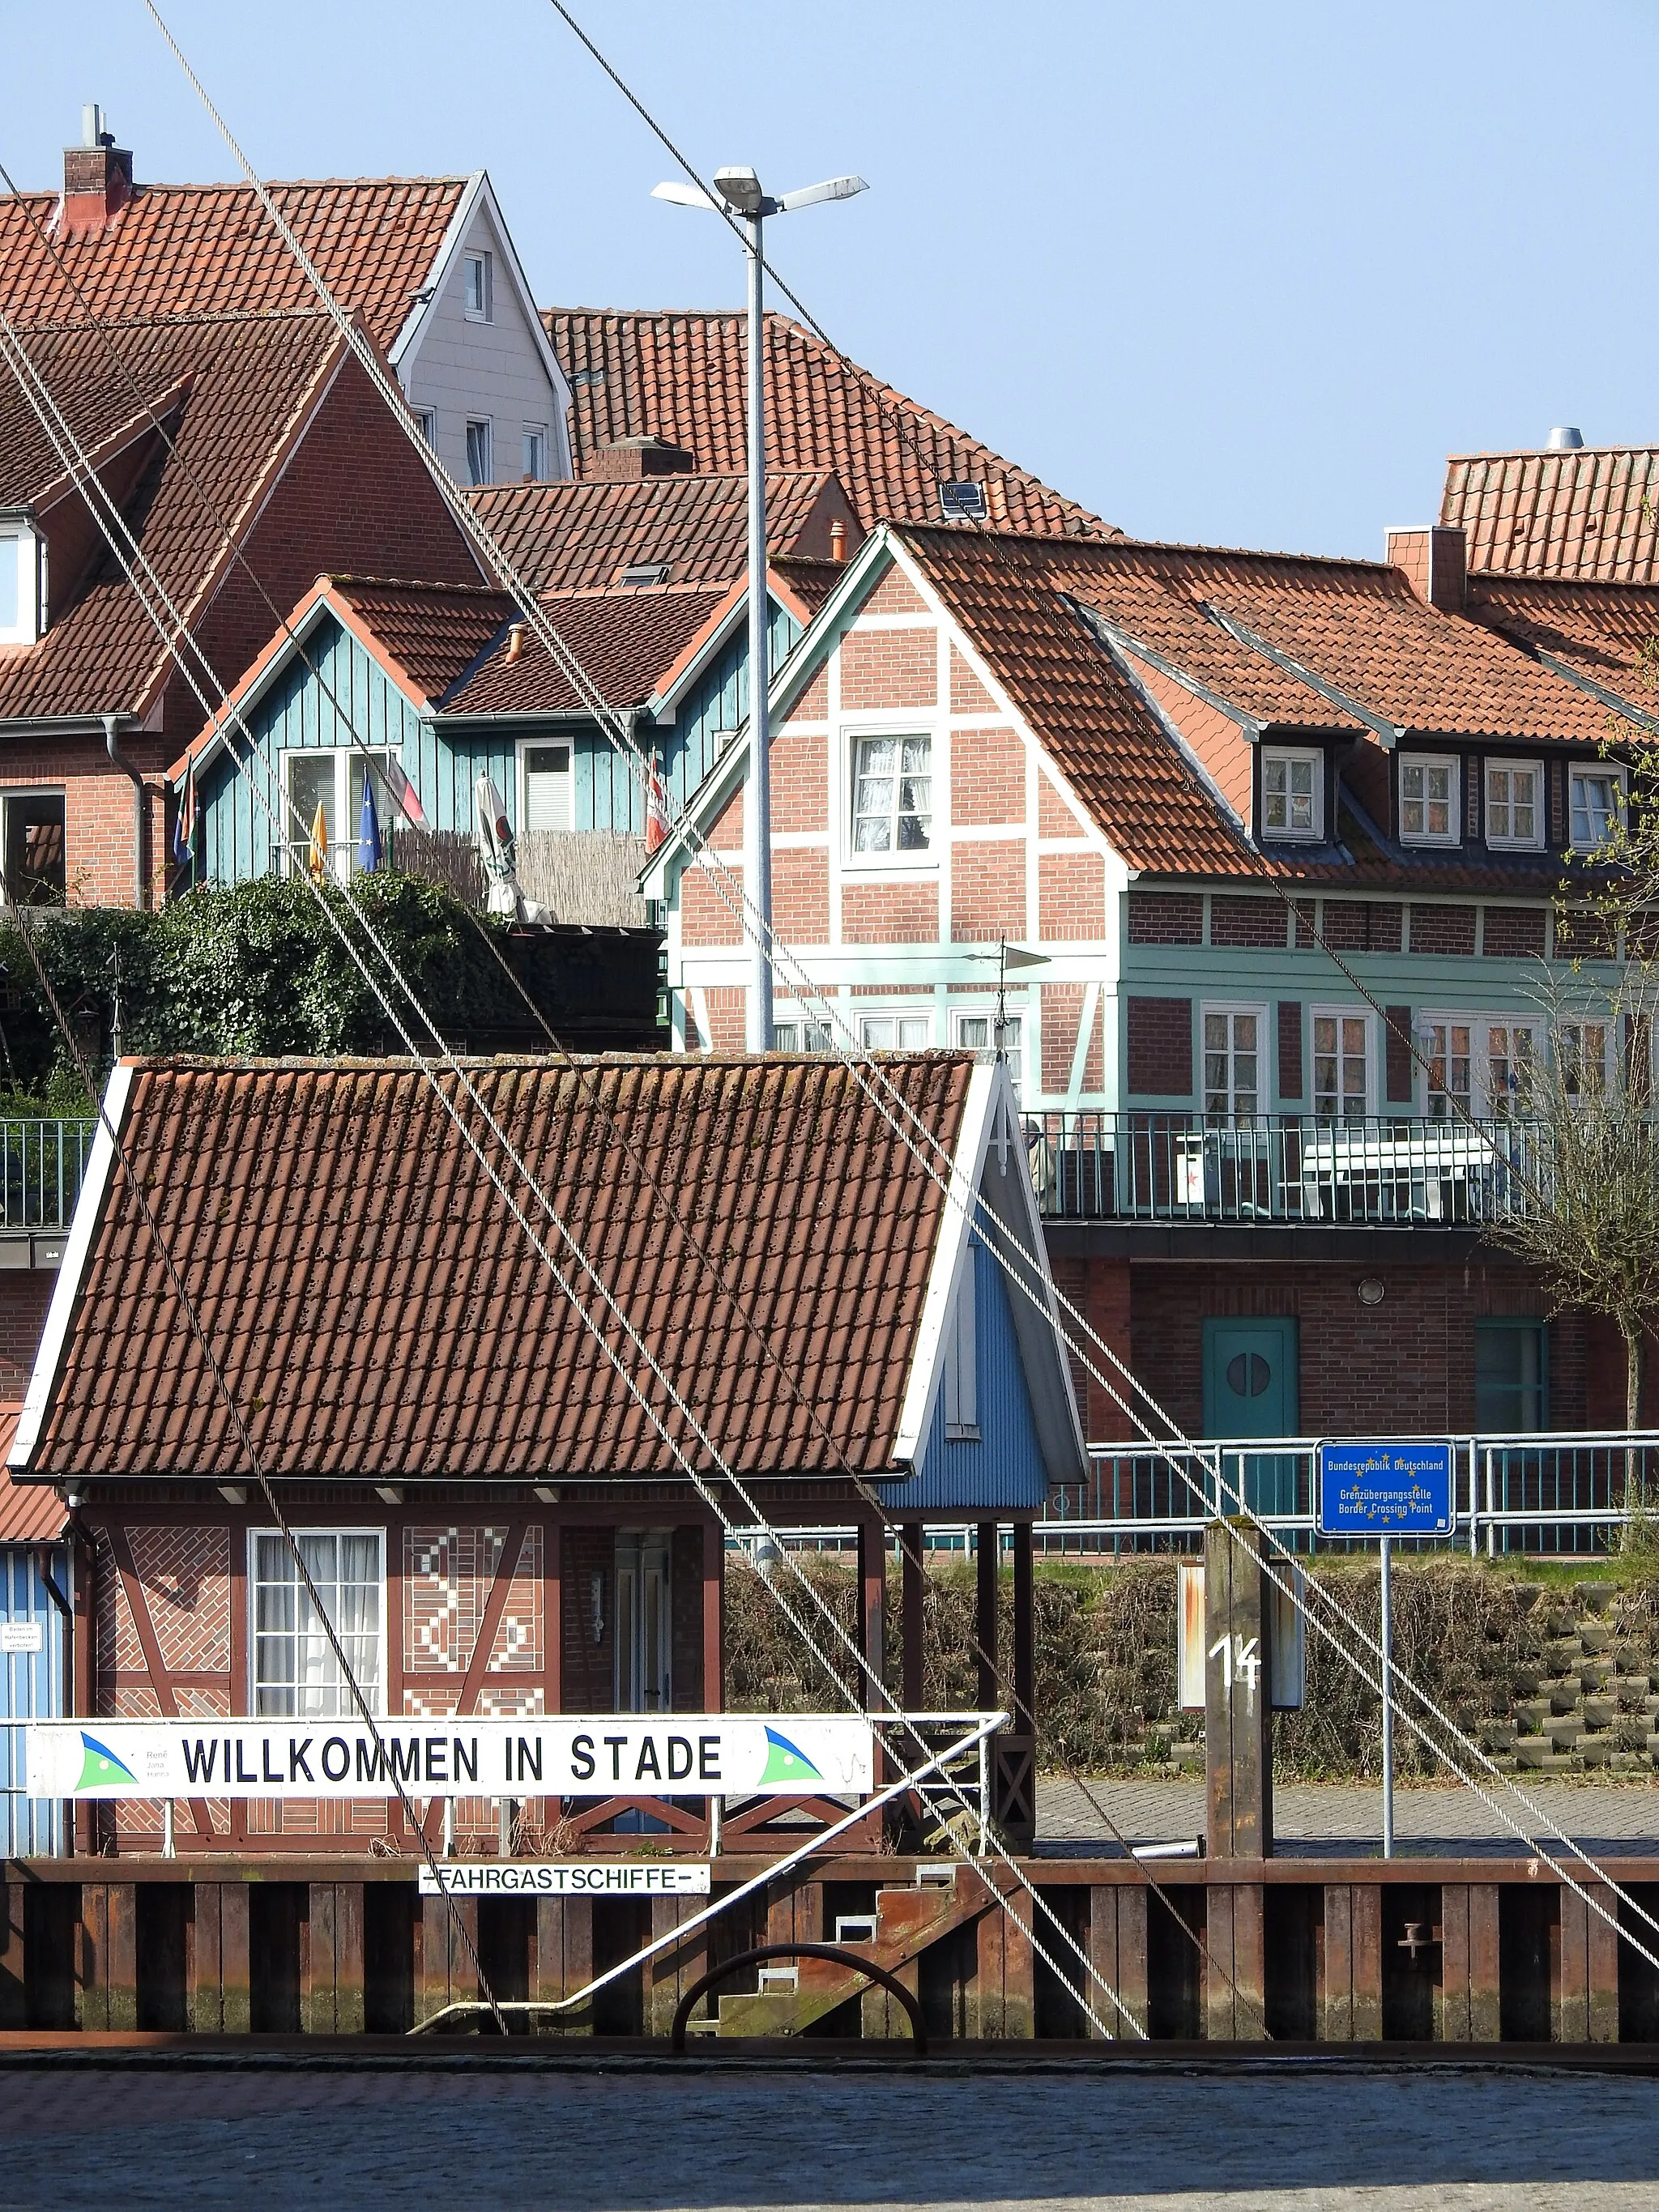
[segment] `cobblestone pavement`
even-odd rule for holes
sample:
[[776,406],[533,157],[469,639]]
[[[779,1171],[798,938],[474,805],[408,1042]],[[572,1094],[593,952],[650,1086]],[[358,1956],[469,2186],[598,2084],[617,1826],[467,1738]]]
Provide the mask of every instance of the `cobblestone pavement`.
[[[1587,1849],[1602,1847],[1617,1856],[1659,1853],[1659,1784],[1566,1784],[1522,1778],[1521,1785],[1544,1814]],[[1322,1856],[1381,1848],[1381,1790],[1356,1784],[1275,1786],[1273,1812],[1276,1846],[1282,1855]],[[1396,1847],[1411,1853],[1453,1845],[1459,1855],[1511,1855],[1524,1848],[1510,1831],[1469,1790],[1432,1787],[1395,1790]],[[1094,1781],[1088,1785],[1132,1844],[1197,1837],[1204,1827],[1204,1784],[1200,1781]],[[1039,1850],[1115,1849],[1099,1817],[1075,1784],[1050,1778],[1037,1784]],[[1505,1802],[1525,1822],[1522,1808],[1505,1795]]]
[[1060,2212],[1627,2212],[1659,2195],[1659,2082],[1628,2076],[1460,2069],[1419,2073],[1263,2063],[1232,2069],[855,2070],[681,2070],[599,2065],[577,2072],[218,2070],[0,2068],[0,2152],[9,2208],[258,2205],[260,2212],[340,2206],[511,2207],[514,2212],[762,2212],[762,2208]]

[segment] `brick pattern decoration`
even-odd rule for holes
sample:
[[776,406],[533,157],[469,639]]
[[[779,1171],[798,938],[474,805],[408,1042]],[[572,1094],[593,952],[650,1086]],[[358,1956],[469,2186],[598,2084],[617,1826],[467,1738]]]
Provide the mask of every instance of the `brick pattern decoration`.
[[1382,1033],[1385,1100],[1391,1104],[1412,1104],[1415,1093],[1415,1066],[1410,1046],[1412,1029],[1412,1009],[1407,1006],[1387,1006]]
[[1546,953],[1547,915],[1543,908],[1486,906],[1483,911],[1482,948],[1486,957],[1541,957]]
[[21,1397],[31,1374],[57,1276],[51,1270],[18,1270],[0,1272],[0,1395],[10,1398]]
[[[404,1530],[403,1544],[404,1667],[407,1674],[444,1673],[463,1679],[472,1662],[488,1601],[501,1562],[507,1530],[505,1525],[411,1525]],[[507,1598],[488,1662],[489,1671],[542,1673],[545,1664],[542,1587],[542,1529],[533,1523],[526,1528]],[[404,1710],[415,1714],[432,1708],[406,1698]]]
[[1131,890],[1127,895],[1128,942],[1132,945],[1199,945],[1204,941],[1203,900],[1200,895]]
[[1131,1096],[1189,1097],[1193,1090],[1193,1028],[1191,1000],[1181,998],[1131,996],[1127,1001],[1127,1089]]
[[1041,987],[1042,1026],[1042,1078],[1043,1091],[1052,1095],[1065,1096],[1069,1087],[1071,1070],[1086,991],[1085,984],[1046,984]]
[[893,880],[843,884],[842,890],[842,935],[847,944],[937,944],[939,935],[939,893],[937,881]]
[[708,871],[696,864],[687,868],[679,880],[682,942],[689,947],[729,946],[742,943],[742,931],[735,912],[741,913],[742,869],[728,865],[732,884],[718,883]]
[[1474,957],[1476,945],[1476,908],[1472,905],[1413,905],[1411,911],[1411,943],[1413,952],[1435,956]]
[[[126,1528],[133,1565],[167,1673],[222,1674],[228,1692],[231,1666],[230,1531],[222,1525],[149,1526],[137,1524]],[[106,1531],[100,1527],[94,1542],[94,1683],[96,1710],[114,1717],[159,1711],[155,1691],[130,1679],[149,1674],[145,1655]],[[209,1710],[226,1711],[228,1705],[215,1703]]]
[[969,842],[953,845],[951,869],[951,937],[954,943],[994,941],[1004,937],[1015,940],[1024,938],[1027,930],[1026,878],[1026,848],[1024,839],[1001,842]]
[[828,830],[828,736],[821,731],[804,731],[791,726],[774,735],[769,751],[772,821],[775,832],[823,833]]
[[949,653],[951,711],[953,715],[974,715],[992,714],[996,711],[995,703],[976,674],[963,658],[957,647],[952,643]]
[[1328,900],[1323,902],[1321,932],[1326,945],[1334,951],[1346,952],[1399,952],[1402,945],[1402,908],[1396,902]]
[[1024,746],[1012,729],[957,732],[951,738],[951,806],[953,826],[992,826],[1024,823],[1025,817],[1025,765]]
[[[1467,1262],[1285,1262],[1257,1270],[1226,1264],[1137,1262],[1133,1268],[1133,1364],[1139,1373],[1160,1378],[1163,1403],[1188,1434],[1199,1434],[1202,1421],[1202,1323],[1206,1317],[1298,1317],[1301,1425],[1304,1434],[1467,1434],[1474,1428],[1474,1321],[1492,1315],[1542,1316],[1547,1304],[1535,1279],[1522,1266],[1477,1250]],[[1592,1395],[1588,1317],[1569,1311],[1550,1322],[1550,1416],[1553,1427],[1571,1431],[1594,1425],[1607,1395],[1603,1385]],[[1355,1292],[1363,1275],[1383,1281],[1385,1299],[1376,1308],[1360,1307]]]
[[774,924],[780,935],[792,945],[823,945],[829,941],[830,912],[828,853],[821,849],[787,848],[773,851],[772,867]]
[[1106,937],[1105,860],[1091,852],[1076,854],[1042,853],[1038,857],[1039,933],[1045,941],[1100,941]]
[[1285,949],[1289,916],[1283,902],[1278,899],[1215,894],[1211,901],[1210,943],[1216,947]]
[[844,638],[840,649],[841,705],[844,714],[862,711],[933,708],[936,703],[938,685],[938,643],[936,629],[854,630]]
[[1082,839],[1085,825],[1066,799],[1045,774],[1040,771],[1037,779],[1038,806],[1038,835],[1042,839],[1068,840]]
[[861,611],[866,614],[884,616],[927,613],[926,603],[904,572],[896,563],[889,567],[864,604]]
[[1300,1001],[1279,1000],[1277,1006],[1278,1084],[1280,1098],[1286,1103],[1300,1102],[1304,1098],[1304,1070],[1303,1008]]

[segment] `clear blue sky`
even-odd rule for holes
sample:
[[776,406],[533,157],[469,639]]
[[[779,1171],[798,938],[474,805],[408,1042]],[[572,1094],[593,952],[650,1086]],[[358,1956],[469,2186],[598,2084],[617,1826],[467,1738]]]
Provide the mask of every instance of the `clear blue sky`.
[[[855,357],[1136,534],[1311,550],[1376,553],[1385,526],[1431,516],[1447,451],[1540,443],[1556,422],[1607,444],[1659,438],[1650,265],[1657,154],[1647,102],[1659,77],[1659,11],[1631,0],[1547,6],[1533,0],[1178,5],[1178,0],[581,0],[586,26],[700,166],[748,161],[774,190],[856,169],[871,192],[776,223],[772,251],[831,333]],[[739,257],[713,220],[649,201],[666,160],[543,0],[169,1],[173,27],[267,176],[490,170],[541,302],[631,307],[736,303]],[[227,175],[229,161],[136,0],[5,8],[0,157],[21,183],[51,183],[85,99],[101,100],[142,179],[196,180]]]

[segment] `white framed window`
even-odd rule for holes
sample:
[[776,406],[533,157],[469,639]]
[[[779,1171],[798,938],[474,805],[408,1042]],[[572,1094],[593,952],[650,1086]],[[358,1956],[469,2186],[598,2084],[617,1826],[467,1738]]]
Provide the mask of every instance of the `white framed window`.
[[467,252],[463,258],[463,296],[465,318],[469,320],[487,323],[493,319],[493,258],[488,252]]
[[277,1531],[250,1531],[251,1711],[255,1717],[323,1719],[349,1717],[357,1710],[326,1632],[331,1626],[371,1711],[383,1711],[385,1583],[385,1533],[381,1529],[295,1530],[295,1541],[324,1612],[319,1618],[286,1539]]
[[1403,842],[1451,845],[1459,842],[1458,763],[1455,759],[1402,754],[1400,760],[1401,834]]
[[774,1022],[775,1048],[780,1052],[827,1055],[836,1050],[835,1042],[830,1025],[826,1023],[805,1018],[791,1018]]
[[1315,1007],[1311,1018],[1313,1051],[1313,1098],[1316,1115],[1323,1120],[1351,1121],[1364,1119],[1375,1110],[1371,1015],[1350,1009]]
[[1592,853],[1605,843],[1623,819],[1626,786],[1622,769],[1601,763],[1595,767],[1573,768],[1570,770],[1570,842],[1576,853]]
[[1263,1007],[1206,1005],[1201,1009],[1203,1049],[1203,1100],[1206,1121],[1224,1125],[1255,1117],[1267,1109],[1263,1059],[1267,1017]]
[[493,483],[493,425],[488,418],[468,418],[465,427],[466,460],[469,483],[476,487]]
[[972,1441],[979,1439],[976,1384],[976,1246],[970,1238],[946,1329],[942,1383],[946,1436],[949,1441]]
[[3,852],[4,902],[9,905],[64,905],[66,902],[66,842],[65,793],[60,790],[8,791],[0,795],[0,849]]
[[1415,1039],[1426,1066],[1419,1069],[1425,1114],[1431,1120],[1454,1120],[1462,1116],[1502,1119],[1526,1115],[1533,1105],[1532,1071],[1540,1046],[1537,1022],[1459,1012],[1431,1012],[1419,1018]]
[[856,859],[903,859],[929,853],[933,838],[933,762],[931,737],[924,732],[860,734],[852,740],[852,851]]
[[525,830],[568,833],[574,828],[573,750],[568,742],[550,743],[522,742],[519,749],[520,786],[520,826]]
[[[344,881],[361,866],[360,844],[365,778],[369,771],[365,752],[354,747],[336,749],[293,749],[283,755],[283,773],[288,810],[283,826],[283,850],[288,867],[296,871],[310,866],[313,848],[322,851],[327,870],[336,881]],[[382,770],[374,775],[374,797],[381,838],[398,811]],[[378,749],[371,757],[378,765],[394,757],[391,749]]]
[[1476,1107],[1474,1084],[1476,1024],[1466,1019],[1429,1018],[1422,1026],[1422,1042],[1428,1065],[1425,1072],[1426,1109],[1430,1120],[1449,1120],[1475,1114]]
[[1562,1088],[1569,1100],[1578,1103],[1607,1095],[1612,1086],[1611,1050],[1612,1035],[1610,1024],[1601,1020],[1560,1023],[1555,1030],[1555,1054]]
[[889,1012],[862,1014],[859,1018],[860,1043],[867,1050],[893,1050],[908,1052],[927,1049],[933,1044],[933,1018],[931,1012],[918,1014]]
[[435,411],[428,408],[416,407],[410,410],[423,440],[429,448],[435,450],[436,442]]
[[1538,1031],[1534,1023],[1506,1021],[1489,1023],[1486,1027],[1487,1111],[1495,1119],[1525,1117],[1534,1109],[1533,1073],[1538,1054]]
[[1262,835],[1279,839],[1321,841],[1324,831],[1323,757],[1320,750],[1273,748],[1261,751]]
[[41,617],[45,594],[41,588],[42,544],[34,530],[21,523],[0,526],[0,644],[34,644],[44,626]]
[[[995,1010],[981,1012],[957,1012],[952,1018],[953,1041],[959,1048],[977,1051],[995,1051],[997,1045]],[[1023,1097],[1024,1054],[1024,1016],[1018,1013],[1006,1014],[1002,1024],[1002,1048],[1017,1102]]]
[[525,424],[522,430],[521,444],[522,475],[526,480],[538,482],[545,480],[547,473],[548,434],[546,426],[540,424]]
[[1485,793],[1486,839],[1488,846],[1519,849],[1540,849],[1545,842],[1542,763],[1490,759],[1485,765]]

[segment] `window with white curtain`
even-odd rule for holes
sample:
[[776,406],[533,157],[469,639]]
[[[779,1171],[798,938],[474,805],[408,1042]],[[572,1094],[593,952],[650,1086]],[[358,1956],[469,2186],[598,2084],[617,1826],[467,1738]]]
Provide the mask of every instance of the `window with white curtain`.
[[1457,791],[1458,763],[1453,759],[1401,756],[1401,835],[1403,842],[1455,844],[1459,838]]
[[854,741],[853,848],[855,857],[926,853],[931,846],[933,824],[931,738],[925,734],[864,736]]
[[918,1051],[929,1048],[933,1042],[933,1018],[931,1012],[919,1015],[895,1014],[867,1014],[860,1017],[859,1024],[860,1042],[866,1050]]
[[[978,1051],[994,1051],[997,1046],[997,1024],[993,1012],[958,1012],[954,1018],[955,1041],[959,1048]],[[1001,1027],[1001,1045],[1017,1102],[1022,1097],[1024,1066],[1023,1015],[1006,1014]]]
[[295,1541],[323,1610],[319,1616],[287,1540],[280,1533],[257,1531],[252,1534],[252,1588],[254,1716],[317,1720],[348,1717],[357,1711],[326,1631],[331,1625],[350,1669],[371,1710],[382,1710],[382,1632],[385,1576],[383,1531],[296,1531]]
[[1206,1120],[1221,1125],[1255,1116],[1264,1110],[1262,1047],[1266,1019],[1263,1009],[1206,1006],[1202,1011],[1204,1051],[1204,1100]]
[[1322,757],[1318,750],[1264,749],[1261,757],[1264,834],[1277,838],[1316,840],[1323,835]]
[[1370,1110],[1370,1020],[1368,1015],[1345,1011],[1315,1009],[1312,1018],[1315,1112],[1321,1119],[1347,1121],[1364,1120]]
[[1491,760],[1486,768],[1486,836],[1489,846],[1537,850],[1543,844],[1542,769],[1540,763]]

